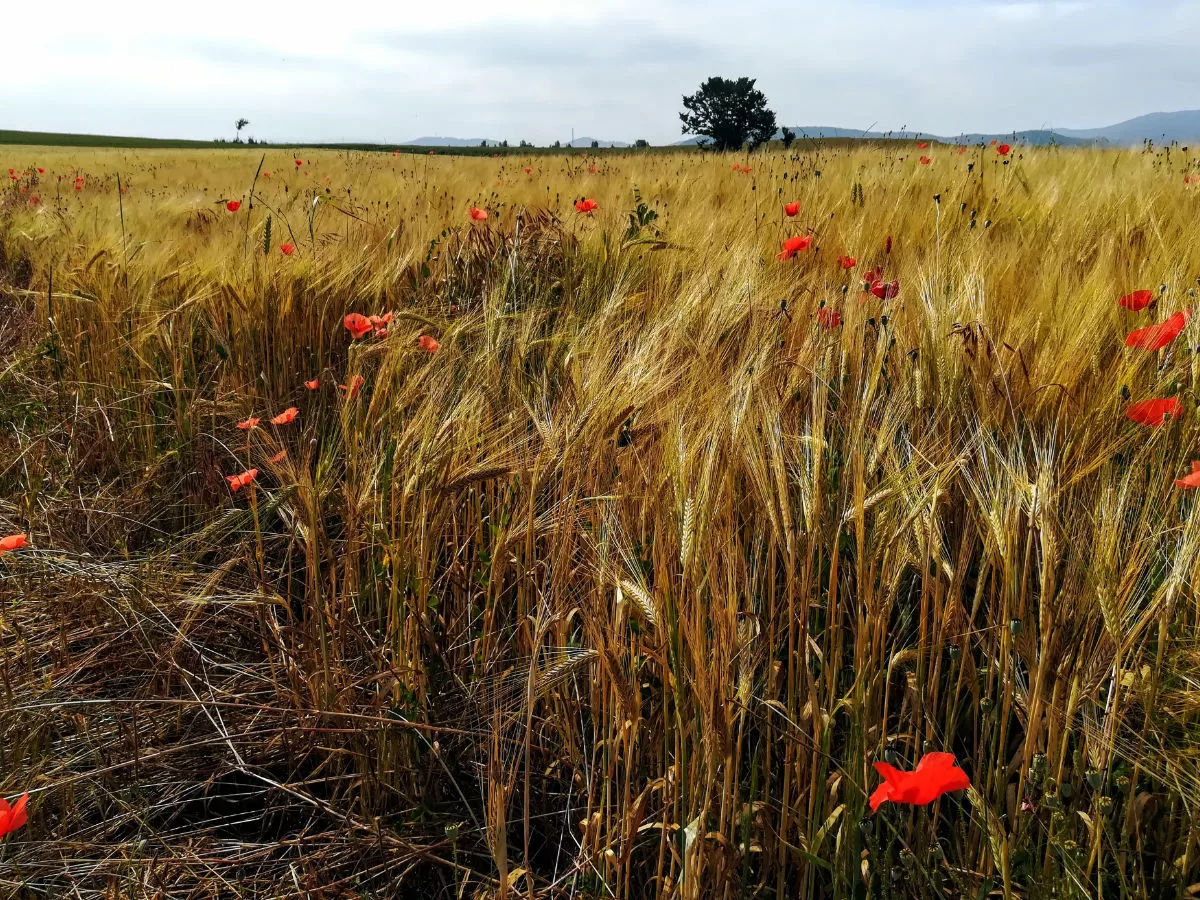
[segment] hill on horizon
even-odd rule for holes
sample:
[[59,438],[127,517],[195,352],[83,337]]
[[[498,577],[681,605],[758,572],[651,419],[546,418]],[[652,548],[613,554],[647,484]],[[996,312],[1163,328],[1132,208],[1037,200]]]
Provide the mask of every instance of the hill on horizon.
[[[927,140],[945,143],[976,143],[994,140],[1042,146],[1054,143],[1070,146],[1100,143],[1119,145],[1133,145],[1148,140],[1158,143],[1181,142],[1192,140],[1200,141],[1200,109],[1152,113],[1111,125],[1089,129],[1042,128],[1010,132],[970,133],[948,136],[908,129],[884,132],[831,126],[787,126],[800,138],[821,139],[910,140]],[[676,143],[681,146],[698,144],[702,138],[690,137]],[[781,128],[775,135],[776,140],[783,138]]]
[[[984,143],[993,140],[1038,146],[1054,144],[1069,146],[1100,144],[1128,146],[1150,141],[1160,143],[1200,141],[1200,109],[1151,113],[1111,125],[1091,129],[1045,128],[1011,132],[967,133],[950,136],[915,130],[878,131],[822,125],[790,126],[799,139],[860,140],[928,140],[943,143]],[[502,141],[490,138],[459,138],[451,136],[423,136],[400,144],[331,142],[262,141],[257,144],[183,139],[8,130],[0,129],[0,144],[17,144],[90,147],[197,148],[205,147],[250,148],[255,146],[280,148],[299,147],[372,150],[403,150],[407,148],[447,148],[467,151],[501,147]],[[633,146],[632,142],[599,139],[582,135],[572,141],[564,141],[562,146],[578,149],[590,149],[594,140],[603,149],[625,149]],[[695,146],[703,139],[693,136],[665,146]],[[543,145],[531,145],[528,149],[553,149]],[[511,142],[507,150],[523,149]],[[774,137],[782,138],[782,128]]]

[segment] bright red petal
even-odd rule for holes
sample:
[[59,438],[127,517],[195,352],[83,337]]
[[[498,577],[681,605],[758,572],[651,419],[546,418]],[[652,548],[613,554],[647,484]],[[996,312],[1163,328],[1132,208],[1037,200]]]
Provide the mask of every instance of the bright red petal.
[[24,534],[13,534],[0,539],[0,554],[17,550],[23,548],[27,543],[27,536]]
[[892,786],[885,781],[878,786],[869,798],[869,804],[873,813],[878,811],[879,806],[891,799]]
[[1192,471],[1187,475],[1181,478],[1175,480],[1175,486],[1181,488],[1189,489],[1200,488],[1200,461],[1192,461]]
[[29,795],[25,792],[12,807],[7,830],[9,832],[14,831],[27,823],[27,816],[26,809]]
[[1120,298],[1119,305],[1126,309],[1133,311],[1140,311],[1150,304],[1154,296],[1153,292],[1149,290],[1137,290]]
[[1139,424],[1151,427],[1158,427],[1171,419],[1179,416],[1182,412],[1182,405],[1178,398],[1159,398],[1140,401],[1129,406],[1125,411],[1127,418]]
[[1125,340],[1126,346],[1139,348],[1151,351],[1156,351],[1168,345],[1180,335],[1190,320],[1191,316],[1190,308],[1173,315],[1163,322],[1131,332]]

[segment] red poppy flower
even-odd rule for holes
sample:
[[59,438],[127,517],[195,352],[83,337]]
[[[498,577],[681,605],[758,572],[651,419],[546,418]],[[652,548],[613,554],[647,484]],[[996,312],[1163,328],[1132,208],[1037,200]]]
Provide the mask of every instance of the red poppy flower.
[[575,206],[578,213],[588,214],[599,207],[595,199],[587,198],[576,201]]
[[278,464],[283,462],[287,457],[287,450],[282,450],[269,458],[268,462],[272,464]]
[[918,149],[926,149],[930,146],[928,142],[919,142],[918,145]]
[[299,413],[297,407],[289,407],[282,412],[271,419],[271,423],[277,426],[287,424],[293,421]]
[[294,160],[296,166],[299,167],[303,165],[303,161],[298,159]]
[[598,172],[597,166],[594,164],[589,165],[588,172],[594,174]]
[[365,381],[364,377],[360,375],[356,375],[348,388],[346,385],[338,385],[339,389],[346,392],[349,398],[353,398],[357,396]]
[[746,175],[752,171],[752,167],[748,165],[742,167],[741,172]]
[[34,195],[30,197],[29,204],[35,206],[40,205],[41,201],[39,195]]
[[957,149],[957,153],[960,155],[964,154],[966,150],[966,146],[958,146]]
[[1141,311],[1149,305],[1155,296],[1152,290],[1137,290],[1120,298],[1119,303],[1120,306],[1131,311]]
[[990,142],[990,146],[995,146],[998,144],[998,140],[994,139],[993,138]]
[[27,535],[23,534],[13,534],[0,539],[0,555],[23,548],[28,542]]
[[1011,146],[1008,144],[1000,144],[997,148],[997,152],[1002,156],[1008,155],[1011,150]]
[[304,382],[305,387],[310,391],[314,391],[318,389],[319,385],[319,381],[318,377]]
[[6,800],[0,798],[0,838],[18,829],[27,822],[26,807],[29,794],[25,793],[11,807]]
[[931,164],[933,160],[927,156],[922,156],[919,161],[920,165],[927,166]]
[[75,178],[74,187],[75,190],[80,191],[83,189],[85,183],[83,177]]
[[296,249],[294,245],[290,243],[285,243],[280,246],[280,250],[284,255],[289,257],[293,255]]
[[264,171],[261,175],[265,178],[271,178],[272,176],[271,172],[269,171]]
[[838,327],[842,324],[842,317],[840,312],[826,307],[820,307],[816,313],[816,320],[821,327],[827,330],[831,330]]
[[731,170],[735,172],[741,171],[741,165],[737,163],[735,163],[731,166]]
[[1181,488],[1189,489],[1196,488],[1200,488],[1200,461],[1192,461],[1192,471],[1187,475],[1181,478],[1175,480],[1175,486]]
[[238,423],[236,427],[240,430],[247,431],[257,427],[261,419],[257,417],[250,417],[248,419]]
[[1165,347],[1179,336],[1190,320],[1191,314],[1190,308],[1176,313],[1163,322],[1133,331],[1125,338],[1125,345],[1151,351],[1156,351]]
[[813,238],[810,234],[802,236],[794,236],[785,240],[782,245],[783,249],[777,256],[777,260],[784,260],[793,258],[799,252],[807,250],[811,245]]
[[853,257],[843,255],[838,257],[838,263],[841,268],[846,270],[854,268],[857,263],[857,259]]
[[226,209],[230,212],[237,212],[240,208],[240,202],[235,200],[231,200],[226,203]]
[[871,794],[869,801],[873,813],[885,802],[904,803],[915,805],[927,805],[948,792],[970,788],[970,780],[964,771],[957,766],[953,754],[935,752],[924,755],[912,772],[903,772],[884,762],[872,763],[876,771],[885,781]]
[[434,337],[427,335],[421,335],[417,341],[421,349],[429,353],[436,353],[440,348],[440,344]]
[[488,214],[485,210],[472,206],[469,210],[469,217],[474,221],[483,221],[488,218]]
[[863,275],[863,291],[869,291],[873,283],[881,278],[883,273],[882,267],[877,267],[866,271]]
[[870,292],[878,298],[886,300],[891,299],[897,296],[899,291],[899,281],[895,280],[889,283],[881,280],[875,280],[870,287]]
[[351,313],[345,317],[344,322],[345,328],[350,331],[354,339],[360,339],[364,337],[372,331],[373,325],[367,317],[357,313]]
[[1182,404],[1178,398],[1173,397],[1140,401],[1129,406],[1125,411],[1126,417],[1139,424],[1156,427],[1171,419],[1180,416],[1183,410]]
[[524,167],[524,172],[527,174],[531,174],[532,170],[532,168],[528,166]]
[[253,468],[236,475],[226,476],[225,477],[231,488],[234,493],[254,481],[258,473],[257,468]]
[[377,338],[386,338],[388,334],[387,326],[393,318],[393,313],[389,312],[382,316],[374,315],[370,316],[369,320],[375,330],[373,335]]
[[800,209],[800,201],[785,204],[784,209],[786,216],[791,217],[795,217],[798,213]]

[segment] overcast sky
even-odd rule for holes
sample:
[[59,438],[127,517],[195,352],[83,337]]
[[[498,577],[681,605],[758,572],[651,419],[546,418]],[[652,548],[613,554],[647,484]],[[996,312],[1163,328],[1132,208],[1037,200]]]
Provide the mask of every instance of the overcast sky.
[[41,0],[14,6],[4,19],[18,31],[4,41],[0,128],[208,139],[232,134],[235,117],[251,120],[247,133],[267,140],[400,142],[427,135],[551,142],[571,135],[666,143],[680,140],[680,97],[709,75],[755,76],[782,124],[915,129],[937,134],[1106,125],[1148,112],[1200,107],[1199,0],[619,0],[339,0],[215,1],[165,4],[158,0]]

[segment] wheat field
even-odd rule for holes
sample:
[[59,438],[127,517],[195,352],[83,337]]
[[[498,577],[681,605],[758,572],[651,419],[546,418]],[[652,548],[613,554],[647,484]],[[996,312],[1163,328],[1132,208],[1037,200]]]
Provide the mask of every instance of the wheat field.
[[[1124,346],[1125,334],[1192,306],[1200,268],[1200,199],[1189,149],[929,148],[895,144],[806,144],[734,157],[688,151],[490,158],[276,150],[148,151],[0,147],[0,166],[15,168],[0,200],[0,534],[28,533],[29,546],[0,558],[0,793],[30,792],[30,822],[0,845],[0,895],[22,897],[685,897],[1190,897],[1200,892],[1200,607],[1200,517],[1193,492],[1175,485],[1199,456],[1200,340],[1193,325],[1157,353]],[[905,769],[930,750],[953,752],[973,785],[927,806],[867,806],[881,759]],[[1181,415],[1144,426],[1124,415],[1135,400],[1179,397]],[[385,335],[352,339],[343,317],[391,314]],[[1156,302],[1138,313],[1117,304],[1133,290],[1152,290]],[[784,240],[807,234],[812,246],[780,260]],[[868,268],[899,291],[864,291]],[[226,478],[255,468],[257,477],[235,492]]]

